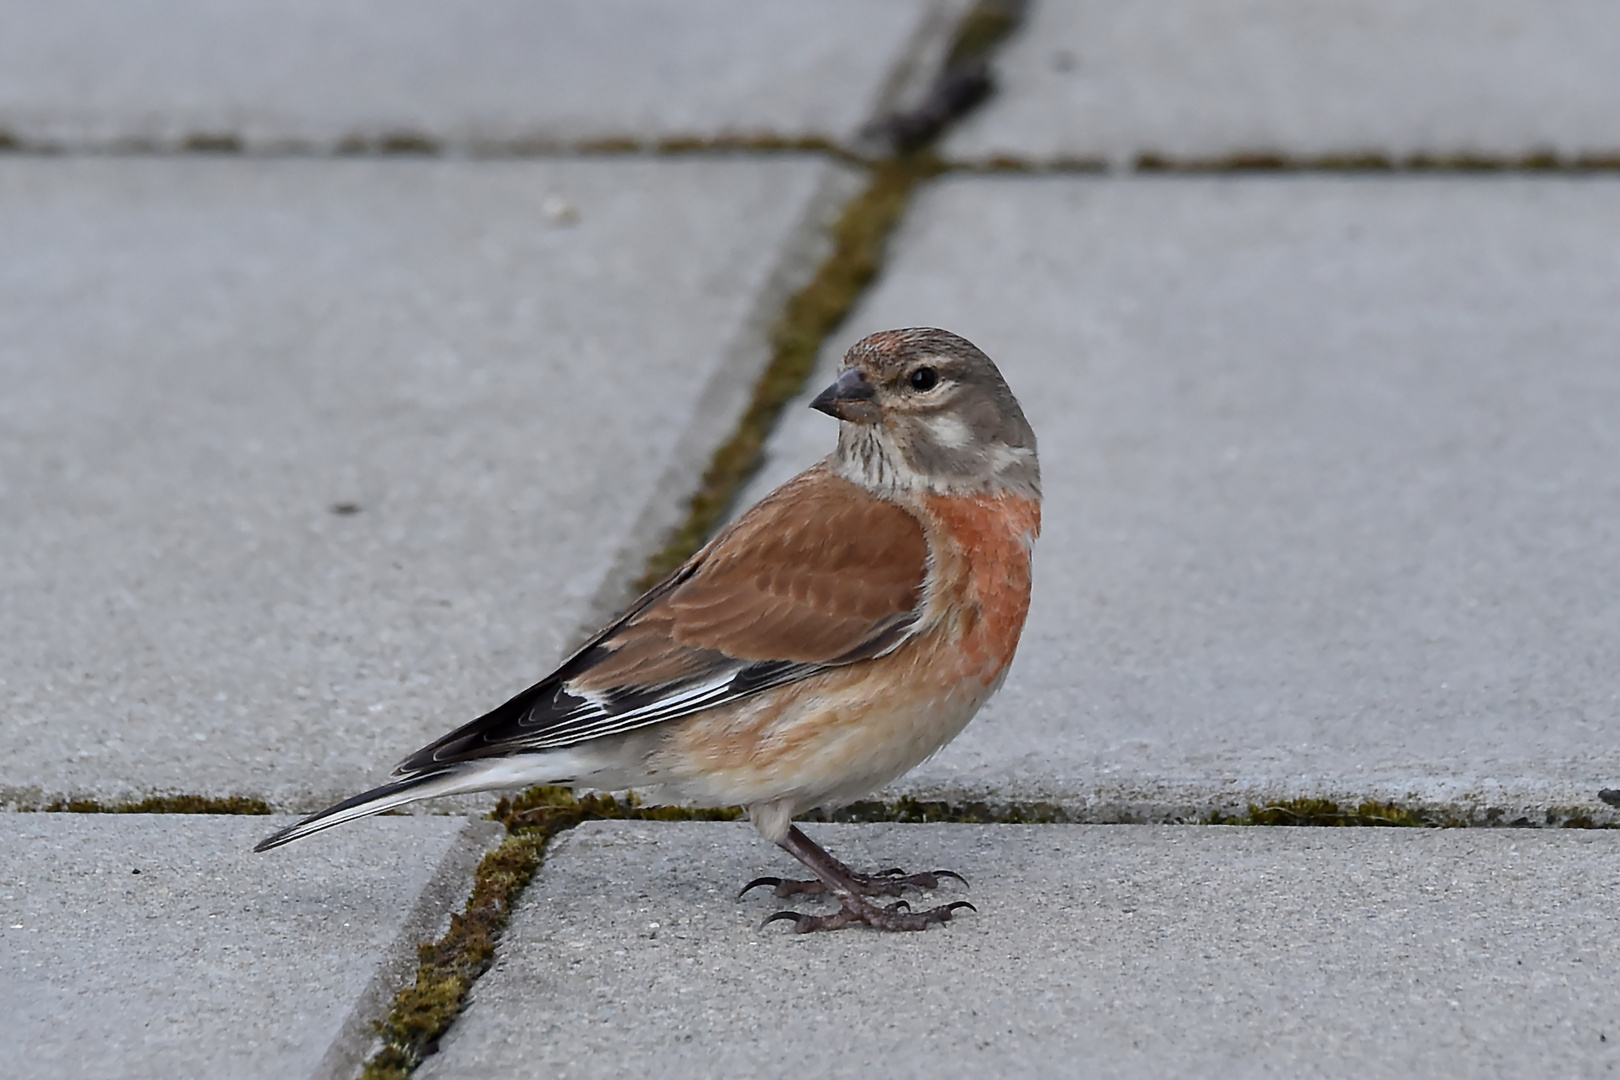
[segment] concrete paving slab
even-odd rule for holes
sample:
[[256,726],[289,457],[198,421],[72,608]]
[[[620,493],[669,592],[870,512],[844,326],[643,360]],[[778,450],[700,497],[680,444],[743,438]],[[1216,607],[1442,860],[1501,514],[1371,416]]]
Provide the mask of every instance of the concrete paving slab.
[[280,808],[311,809],[378,780],[401,755],[538,679],[661,541],[716,445],[729,434],[769,353],[765,337],[785,292],[812,269],[823,239],[817,228],[847,192],[849,176],[811,159],[518,163],[10,158],[0,169],[0,551],[1,800],[123,799],[154,791],[261,796]]
[[1298,157],[1368,153],[1401,159],[1415,154],[1517,156],[1549,151],[1568,156],[1620,153],[1620,73],[1612,43],[1620,39],[1620,9],[1605,0],[1471,0],[1331,0],[1303,5],[1285,0],[1240,0],[1187,4],[1171,0],[1042,0],[998,61],[1000,91],[988,107],[962,124],[947,144],[949,155],[972,160],[1003,156],[1035,161],[1076,158],[1128,164],[1144,153],[1195,161],[1266,152]]
[[416,945],[442,935],[450,913],[465,902],[476,860],[501,831],[493,823],[448,817],[376,818],[321,844],[269,857],[252,854],[251,845],[283,818],[189,815],[9,814],[0,850],[0,1043],[6,1047],[5,1075],[20,1080],[73,1077],[353,1077],[374,1040],[372,1026],[415,970]]
[[471,151],[550,147],[603,139],[769,134],[847,139],[882,109],[907,78],[907,66],[947,31],[948,11],[935,0],[827,0],[810,6],[785,0],[698,0],[674,5],[648,0],[487,0],[472,6],[439,0],[356,0],[291,4],[272,0],[141,0],[109,7],[84,0],[17,0],[0,11],[0,129],[21,143],[62,147],[181,146],[189,140],[259,149],[394,145],[406,149],[439,146]]
[[519,906],[494,967],[474,988],[470,1007],[419,1074],[423,1079],[617,1076],[976,1077],[980,1076],[1219,1077],[1598,1076],[1620,1064],[1620,1000],[1609,974],[1620,957],[1620,917],[1610,900],[1620,880],[1620,836],[1604,832],[1260,829],[1114,826],[811,826],[834,853],[859,866],[955,867],[969,877],[978,912],[923,934],[881,936],[864,930],[801,936],[756,923],[784,903],[756,893],[739,904],[734,891],[755,873],[788,873],[789,862],[742,825],[595,823],[561,838]]
[[[934,797],[1057,800],[1086,820],[1164,819],[1298,796],[1419,801],[1482,820],[1543,819],[1548,809],[1614,820],[1596,792],[1620,786],[1620,691],[1611,675],[1620,652],[1620,470],[1620,184],[1612,180],[1142,179],[951,179],[922,194],[881,283],[826,352],[822,377],[852,340],[887,326],[940,325],[968,336],[1000,363],[1039,435],[1047,502],[1029,626],[1006,687],[956,742],[893,789]],[[831,450],[832,422],[791,406],[751,498]]]

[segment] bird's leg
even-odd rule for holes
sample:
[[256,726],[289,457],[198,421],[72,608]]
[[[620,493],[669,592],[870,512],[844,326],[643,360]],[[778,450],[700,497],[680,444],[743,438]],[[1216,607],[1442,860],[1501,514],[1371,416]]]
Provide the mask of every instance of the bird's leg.
[[[812,841],[796,826],[791,826],[779,844],[815,874],[820,889],[796,888],[782,893],[782,883],[777,883],[778,896],[791,895],[795,892],[826,892],[837,898],[841,906],[839,911],[826,916],[813,916],[791,911],[778,912],[767,918],[762,925],[779,920],[793,920],[795,932],[834,930],[859,923],[881,930],[922,930],[932,925],[949,921],[958,909],[976,910],[970,903],[960,901],[919,912],[911,912],[906,901],[902,900],[883,908],[866,899],[867,895],[896,895],[905,876],[896,871],[870,875],[856,874]],[[911,877],[932,879],[932,884],[918,887],[934,887],[941,873],[960,878],[949,871]],[[749,886],[767,883],[759,880]],[[796,886],[806,883],[792,882]]]

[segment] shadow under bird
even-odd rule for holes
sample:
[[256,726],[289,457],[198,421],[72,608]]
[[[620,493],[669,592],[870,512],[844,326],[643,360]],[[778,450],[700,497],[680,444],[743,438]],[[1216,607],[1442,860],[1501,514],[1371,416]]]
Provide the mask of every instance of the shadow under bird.
[[837,379],[811,403],[840,422],[834,453],[766,496],[531,688],[405,759],[388,783],[330,807],[262,841],[261,852],[331,826],[429,797],[544,784],[644,791],[652,802],[744,807],[759,833],[797,858],[815,876],[802,882],[761,877],[780,896],[829,893],[841,907],[829,915],[778,912],[801,933],[860,924],[883,930],[918,930],[949,920],[964,900],[914,912],[904,900],[881,904],[871,899],[936,887],[949,871],[857,873],[827,853],[792,823],[796,814],[847,804],[911,770],[955,737],[1002,682],[1019,640],[1030,600],[1030,555],[1040,527],[1040,476],[1034,434],[994,362],[967,340],[939,329],[913,328],[872,334],[849,349]]

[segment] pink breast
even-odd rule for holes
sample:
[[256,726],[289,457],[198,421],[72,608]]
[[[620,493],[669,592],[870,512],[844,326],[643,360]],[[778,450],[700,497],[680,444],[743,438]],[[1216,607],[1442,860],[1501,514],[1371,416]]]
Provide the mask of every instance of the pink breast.
[[936,497],[928,501],[938,526],[938,536],[957,558],[940,558],[938,567],[954,586],[953,606],[959,607],[964,672],[971,671],[987,684],[999,676],[1015,652],[1028,611],[1031,588],[1030,561],[1032,544],[1040,529],[1040,506],[1033,500],[1008,496],[997,498]]

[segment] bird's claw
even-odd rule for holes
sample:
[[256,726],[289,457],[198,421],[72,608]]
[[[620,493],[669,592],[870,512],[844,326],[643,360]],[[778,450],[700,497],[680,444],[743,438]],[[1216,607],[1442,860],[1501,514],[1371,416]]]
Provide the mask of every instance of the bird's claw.
[[959,901],[918,912],[911,912],[909,903],[902,899],[886,907],[879,907],[859,897],[852,897],[836,912],[820,916],[792,911],[780,911],[766,918],[760,925],[761,929],[775,921],[792,921],[795,934],[836,930],[859,922],[880,931],[922,931],[933,925],[949,922],[957,910],[966,909],[977,913],[977,909],[968,901]]
[[[856,891],[862,896],[899,896],[911,889],[921,891],[938,889],[941,879],[955,879],[964,887],[968,887],[968,880],[957,872],[942,869],[908,875],[902,868],[893,867],[876,872],[851,874],[851,879]],[[753,879],[738,893],[738,900],[756,887],[770,886],[775,897],[784,899],[797,895],[824,895],[831,891],[820,879],[797,880],[768,876]]]
[[784,880],[778,877],[766,876],[754,879],[745,885],[736,897],[740,901],[748,892],[757,887],[763,886],[780,887]]
[[797,922],[814,917],[805,914],[789,910],[785,910],[774,913],[763,920],[760,924],[760,929],[776,921],[791,920]]

